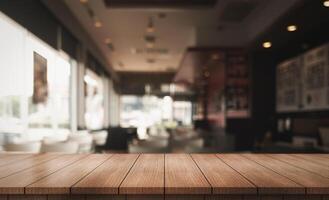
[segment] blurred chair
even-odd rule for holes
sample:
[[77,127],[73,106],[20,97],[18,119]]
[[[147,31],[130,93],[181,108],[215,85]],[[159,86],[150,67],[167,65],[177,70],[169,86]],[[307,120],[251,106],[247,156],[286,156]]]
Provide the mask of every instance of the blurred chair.
[[79,145],[78,153],[90,153],[92,150],[92,145],[93,139],[91,135],[86,131],[84,131],[82,132],[74,133],[69,135],[68,137],[68,141],[71,142],[77,142]]
[[43,143],[41,147],[41,151],[42,153],[51,152],[55,152],[72,153],[77,153],[79,149],[79,144],[76,142],[57,142],[53,143]]
[[132,130],[119,127],[110,127],[108,131],[108,133],[109,133],[107,138],[106,143],[103,147],[102,150],[108,152],[126,152],[128,151],[128,147],[129,135],[128,130]]
[[319,127],[320,138],[322,142],[322,145],[325,147],[329,148],[329,128],[327,127],[321,127],[320,129]]
[[4,150],[6,151],[21,152],[38,153],[40,152],[41,142],[24,142],[22,143],[9,143],[4,145]]
[[67,140],[68,139],[60,138],[62,137],[50,136],[47,136],[43,137],[42,143],[45,144],[50,144],[54,143],[63,142]]
[[102,131],[96,131],[91,133],[92,139],[93,137],[94,144],[100,146],[105,145],[108,135],[108,132],[104,130]]

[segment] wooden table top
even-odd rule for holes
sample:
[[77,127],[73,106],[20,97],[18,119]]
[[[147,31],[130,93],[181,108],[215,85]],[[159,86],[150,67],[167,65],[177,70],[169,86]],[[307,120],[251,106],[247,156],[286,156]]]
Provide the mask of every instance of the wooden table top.
[[33,194],[37,195],[44,194],[111,194],[115,195],[122,194],[129,195],[144,194],[148,195],[195,194],[224,194],[233,195],[246,194],[250,195],[291,194],[311,195],[316,194],[329,194],[329,155],[319,154],[308,155],[304,154],[79,154],[75,155],[63,154],[0,154],[0,194]]

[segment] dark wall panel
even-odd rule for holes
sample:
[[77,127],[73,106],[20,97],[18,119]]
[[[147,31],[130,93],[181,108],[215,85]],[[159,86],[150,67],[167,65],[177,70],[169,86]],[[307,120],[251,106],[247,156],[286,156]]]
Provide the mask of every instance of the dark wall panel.
[[39,0],[0,0],[0,11],[1,11],[26,28],[38,37],[47,43],[52,47],[57,49],[57,44],[58,24],[57,20]]
[[[0,10],[21,25],[34,34],[42,40],[54,48],[57,49],[61,48],[65,52],[72,57],[76,59],[77,53],[77,48],[79,41],[64,27],[61,24],[56,18],[40,0],[0,0]],[[58,42],[60,38],[62,39],[61,42]]]

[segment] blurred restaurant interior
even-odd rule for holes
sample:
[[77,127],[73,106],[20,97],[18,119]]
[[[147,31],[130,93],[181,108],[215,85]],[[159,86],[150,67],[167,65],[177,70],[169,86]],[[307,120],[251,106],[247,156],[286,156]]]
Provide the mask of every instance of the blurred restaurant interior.
[[0,152],[137,153],[205,153],[226,152],[307,153],[329,153],[329,0],[132,0],[0,0]]

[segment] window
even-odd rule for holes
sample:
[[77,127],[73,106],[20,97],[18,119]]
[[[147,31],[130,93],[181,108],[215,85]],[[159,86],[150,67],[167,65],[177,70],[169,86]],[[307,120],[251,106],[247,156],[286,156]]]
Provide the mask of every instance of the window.
[[90,69],[86,69],[85,78],[84,76],[85,86],[85,95],[86,105],[85,120],[87,129],[92,130],[102,129],[104,126],[104,92],[103,77],[97,74],[91,70]]
[[37,133],[57,133],[63,131],[68,132],[70,128],[70,108],[71,62],[68,56],[53,49],[8,18],[0,13],[0,44],[0,58],[1,62],[0,67],[0,132],[31,133],[31,135]]

